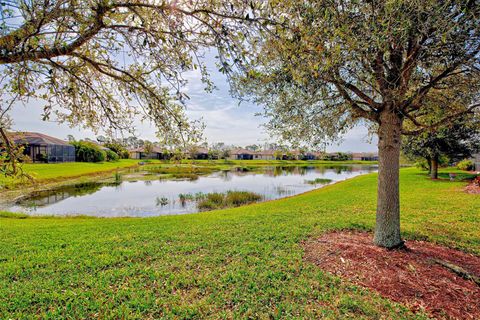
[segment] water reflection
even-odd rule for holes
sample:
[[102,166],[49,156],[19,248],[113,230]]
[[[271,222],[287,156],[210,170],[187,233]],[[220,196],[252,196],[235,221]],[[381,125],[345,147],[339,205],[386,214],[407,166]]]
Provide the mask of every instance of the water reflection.
[[189,213],[197,211],[194,201],[183,200],[178,195],[218,192],[225,192],[229,190],[250,191],[262,195],[264,199],[269,200],[290,196],[324,186],[307,182],[320,179],[334,182],[376,170],[374,167],[356,165],[330,166],[287,166],[267,167],[259,169],[245,168],[229,171],[220,171],[204,176],[200,176],[197,180],[185,179],[167,180],[158,175],[158,179],[151,179],[144,181],[125,181],[117,183],[85,183],[66,186],[52,190],[37,192],[28,197],[5,209],[12,211],[19,211],[34,214],[71,215],[81,214],[108,217],[119,216],[148,216]]

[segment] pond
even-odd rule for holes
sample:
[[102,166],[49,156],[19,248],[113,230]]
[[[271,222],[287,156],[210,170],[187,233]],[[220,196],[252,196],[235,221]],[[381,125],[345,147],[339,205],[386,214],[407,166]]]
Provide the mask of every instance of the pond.
[[116,182],[94,182],[64,186],[56,189],[38,192],[22,199],[4,209],[14,212],[23,212],[34,215],[87,215],[101,217],[119,217],[123,216],[140,217],[191,213],[198,212],[195,201],[180,201],[179,194],[190,194],[234,191],[248,191],[260,194],[264,200],[272,200],[294,195],[315,189],[331,183],[374,171],[377,167],[357,165],[344,165],[340,166],[312,166],[266,167],[254,172],[241,170],[221,171],[198,177],[194,180],[175,180],[157,179]]

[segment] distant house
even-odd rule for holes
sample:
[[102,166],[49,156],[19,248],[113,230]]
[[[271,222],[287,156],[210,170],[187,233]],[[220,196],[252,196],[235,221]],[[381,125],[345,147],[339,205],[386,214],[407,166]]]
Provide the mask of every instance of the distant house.
[[15,144],[24,146],[24,154],[28,156],[32,162],[54,163],[65,162],[75,162],[75,147],[66,141],[40,133],[32,132],[16,132],[14,133],[9,133],[9,137]]
[[209,151],[207,148],[201,147],[194,147],[190,152],[190,158],[197,160],[204,160],[209,159]]
[[129,154],[131,159],[152,159],[165,160],[169,159],[172,155],[168,152],[165,152],[165,150],[155,146],[153,146],[151,152],[149,153],[146,152],[144,147],[135,148],[129,150]]
[[315,153],[311,152],[307,152],[303,153],[298,153],[297,155],[297,159],[300,160],[314,160],[318,157],[316,157]]
[[254,157],[254,159],[265,160],[275,160],[275,151],[273,150],[262,150],[264,151],[259,151],[255,152]]
[[352,153],[352,160],[361,161],[378,161],[378,154],[372,153]]
[[231,150],[229,158],[231,160],[253,160],[256,153],[250,150],[240,148],[238,149]]

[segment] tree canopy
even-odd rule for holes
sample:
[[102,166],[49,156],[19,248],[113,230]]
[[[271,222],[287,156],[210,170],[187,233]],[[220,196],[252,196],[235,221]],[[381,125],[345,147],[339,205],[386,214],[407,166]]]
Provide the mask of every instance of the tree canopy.
[[[326,139],[334,138],[359,121],[367,121],[376,130],[382,111],[392,108],[402,117],[408,127],[412,123],[416,128],[409,131],[404,129],[404,134],[414,134],[439,125],[460,114],[471,111],[479,106],[480,5],[478,1],[324,1],[270,1],[266,4],[258,4],[257,16],[275,17],[276,21],[268,30],[261,33],[237,33],[236,46],[229,46],[230,67],[235,76],[236,92],[242,97],[250,97],[265,106],[265,114],[270,120],[268,128],[289,141],[320,143]],[[432,98],[443,102],[444,117],[434,124],[422,122],[425,101]],[[465,95],[469,95],[470,101],[462,105],[452,103],[452,96],[465,103]],[[449,96],[442,94],[447,87],[450,92]]]
[[228,4],[221,1],[207,0],[200,1],[94,0],[79,1],[75,0],[8,0],[1,3],[2,16],[0,28],[0,65],[2,113],[9,109],[11,101],[37,98],[45,102],[43,109],[44,119],[55,116],[57,120],[66,122],[72,125],[82,125],[95,129],[131,129],[134,117],[149,120],[156,124],[160,132],[168,132],[170,139],[186,139],[189,133],[198,134],[198,125],[185,117],[183,102],[189,97],[181,90],[186,81],[181,75],[188,70],[200,70],[207,89],[211,88],[207,71],[202,62],[201,55],[203,49],[214,46],[222,36],[222,20],[243,20],[244,12],[232,13]]

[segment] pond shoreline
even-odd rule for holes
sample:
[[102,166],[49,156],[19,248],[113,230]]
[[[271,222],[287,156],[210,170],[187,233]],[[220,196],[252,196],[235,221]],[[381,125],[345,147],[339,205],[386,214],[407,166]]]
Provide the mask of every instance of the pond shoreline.
[[[114,177],[104,176],[100,178],[77,181],[73,184],[66,182],[62,184],[21,193],[14,199],[1,203],[4,210],[35,215],[71,216],[86,215],[113,217],[126,217],[186,214],[201,211],[195,202],[180,201],[180,195],[200,193],[223,193],[233,191],[248,191],[262,195],[262,202],[293,196],[376,170],[376,166],[353,165],[349,164],[337,165],[311,165],[305,166],[279,166],[233,167],[229,169],[209,168],[203,171],[201,167],[158,167],[152,166],[120,171]],[[183,169],[178,179],[175,169]],[[195,179],[185,174],[188,170]]]
[[72,173],[78,167],[96,165],[95,171],[65,176],[58,175],[58,176],[51,178],[38,177],[34,183],[16,183],[7,188],[5,180],[0,177],[0,205],[16,200],[30,193],[38,191],[49,190],[66,185],[77,183],[82,183],[111,178],[114,173],[118,171],[122,172],[138,168],[158,166],[171,167],[186,168],[195,166],[199,168],[209,169],[214,168],[211,172],[225,170],[229,170],[242,167],[255,167],[259,168],[271,166],[307,166],[311,165],[315,166],[332,165],[375,165],[379,162],[373,161],[335,161],[313,160],[309,161],[301,160],[225,160],[184,160],[178,163],[167,161],[146,161],[144,165],[140,165],[138,160],[127,159],[116,162],[118,166],[113,168],[103,168],[103,163],[96,164],[79,162],[60,164],[26,164],[26,172],[35,176],[38,175],[37,168],[47,166],[49,171],[55,171],[60,166],[67,166],[72,167]]

